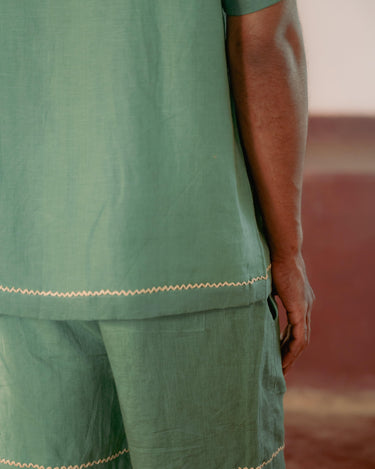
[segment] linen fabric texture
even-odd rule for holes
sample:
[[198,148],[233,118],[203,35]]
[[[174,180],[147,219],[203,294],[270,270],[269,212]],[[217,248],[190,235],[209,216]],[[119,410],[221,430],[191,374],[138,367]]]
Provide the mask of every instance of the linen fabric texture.
[[251,13],[261,9],[262,9],[277,3],[281,0],[222,0],[223,8],[225,12],[229,15],[241,15]]
[[85,321],[75,320],[44,320],[4,315],[0,316],[0,368],[1,382],[0,405],[0,469],[16,467],[32,467],[36,469],[96,469],[285,469],[284,455],[283,398],[286,388],[281,366],[277,305],[271,297],[246,306],[143,319]]
[[1,0],[0,24],[0,313],[26,317],[64,320],[127,319],[179,314],[222,307],[243,306],[267,297],[271,290],[270,258],[260,213],[254,197],[238,131],[228,75],[225,47],[226,14],[243,14],[269,6],[275,1],[165,0],[66,0],[55,2],[44,0]]

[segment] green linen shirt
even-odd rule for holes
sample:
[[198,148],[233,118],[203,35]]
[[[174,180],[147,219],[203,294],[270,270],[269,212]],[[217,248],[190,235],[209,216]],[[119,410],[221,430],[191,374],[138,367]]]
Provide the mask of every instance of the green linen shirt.
[[255,203],[238,132],[226,61],[225,42],[226,14],[247,14],[274,4],[276,0],[0,0],[0,314],[51,319],[113,319],[142,318],[245,305],[266,297],[271,291],[270,257],[259,210]]

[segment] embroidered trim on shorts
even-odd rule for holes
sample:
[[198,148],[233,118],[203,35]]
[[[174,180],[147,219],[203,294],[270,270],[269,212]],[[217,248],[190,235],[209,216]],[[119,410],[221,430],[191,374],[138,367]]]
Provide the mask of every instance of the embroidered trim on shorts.
[[[46,467],[45,466],[31,463],[22,463],[8,460],[4,459],[0,459],[0,464],[4,464],[8,465],[22,468],[24,467],[38,469],[81,469],[104,463],[106,463],[115,459],[127,452],[129,452],[129,449],[124,449],[114,454],[105,458],[93,461],[79,465],[59,466],[54,467],[50,466]],[[259,465],[258,466],[249,468],[248,466],[244,467],[238,467],[238,469],[261,469],[270,463],[285,447],[285,443],[277,449],[271,456],[270,458]]]
[[271,264],[269,264],[266,269],[266,274],[264,275],[258,276],[246,281],[238,282],[230,282],[208,283],[210,282],[202,283],[175,285],[167,285],[161,286],[138,290],[111,290],[89,291],[85,290],[79,291],[62,292],[25,289],[0,285],[0,291],[11,293],[20,293],[26,295],[40,296],[63,297],[67,298],[76,297],[101,296],[130,296],[155,293],[161,291],[168,291],[185,290],[201,288],[220,288],[226,286],[241,286],[250,285],[260,280],[267,280],[269,277],[268,272],[271,268]]
[[285,441],[282,446],[281,446],[272,454],[270,458],[259,465],[255,467],[251,467],[249,468],[248,466],[244,467],[238,467],[238,469],[261,469],[270,463],[285,447]]
[[10,466],[14,466],[22,468],[25,467],[37,469],[81,469],[108,462],[113,460],[117,458],[130,450],[126,448],[108,457],[79,465],[73,465],[56,467],[48,466],[48,467],[41,465],[29,463],[23,463],[2,459],[0,459],[0,464],[5,464]]

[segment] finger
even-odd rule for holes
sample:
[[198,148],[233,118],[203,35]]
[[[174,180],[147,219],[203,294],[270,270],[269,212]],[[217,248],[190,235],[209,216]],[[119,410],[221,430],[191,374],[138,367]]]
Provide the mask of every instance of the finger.
[[283,370],[287,369],[293,365],[296,359],[296,358],[294,355],[289,352],[284,356],[284,357],[282,361],[282,368]]
[[288,341],[284,341],[281,347],[282,366],[283,370],[288,367],[288,365],[291,361],[293,359],[293,355],[292,357],[289,350],[289,343],[290,339],[286,340]]
[[286,327],[283,330],[280,335],[280,346],[281,348],[285,345],[284,344],[288,342],[291,336],[291,333],[292,327],[290,323],[288,323]]
[[295,339],[291,339],[288,344],[288,350],[286,354],[284,355],[283,360],[284,365],[288,367],[289,363],[293,363],[301,355],[304,350],[305,347],[304,342],[302,344],[300,340]]
[[301,354],[304,350],[307,344],[307,338],[305,328],[303,324],[298,324],[292,327],[291,334],[289,340],[285,341],[281,347],[282,359],[282,363],[284,368],[292,364]]
[[311,333],[311,315],[309,310],[306,316],[307,324],[306,326],[307,330],[307,343],[310,343]]
[[291,343],[291,349],[296,353],[300,353],[300,349],[304,350],[303,349],[307,346],[309,333],[309,329],[305,319],[299,322],[294,324],[293,327],[292,334],[294,339]]
[[293,363],[289,365],[288,366],[283,368],[282,371],[284,376],[286,376],[290,370],[293,365]]
[[310,319],[308,319],[308,323],[306,327],[307,331],[307,344],[311,343],[310,342],[311,334],[311,330]]
[[285,344],[282,351],[282,367],[283,369],[286,368],[291,365],[294,361],[294,357],[290,351],[288,347],[288,344]]
[[282,362],[282,371],[285,376],[290,369],[295,363],[298,357],[295,357],[292,353],[288,352],[284,357],[283,361]]

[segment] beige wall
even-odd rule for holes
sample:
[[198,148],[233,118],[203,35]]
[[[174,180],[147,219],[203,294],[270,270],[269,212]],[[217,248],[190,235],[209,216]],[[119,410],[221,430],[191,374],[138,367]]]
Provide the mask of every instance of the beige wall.
[[297,0],[303,30],[308,62],[310,110],[311,114],[336,114],[375,115],[375,0]]

